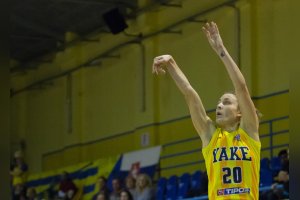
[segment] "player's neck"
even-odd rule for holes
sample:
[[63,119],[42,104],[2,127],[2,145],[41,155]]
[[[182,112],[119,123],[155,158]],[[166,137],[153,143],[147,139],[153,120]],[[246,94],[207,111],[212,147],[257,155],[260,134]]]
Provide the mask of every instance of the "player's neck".
[[233,124],[227,124],[219,127],[221,128],[221,129],[225,131],[230,132],[236,131],[239,127],[239,122],[237,122]]

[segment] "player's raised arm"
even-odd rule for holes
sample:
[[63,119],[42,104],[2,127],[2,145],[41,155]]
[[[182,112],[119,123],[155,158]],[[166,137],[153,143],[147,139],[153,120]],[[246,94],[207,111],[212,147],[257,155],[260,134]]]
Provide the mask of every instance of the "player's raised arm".
[[255,107],[248,90],[245,79],[238,67],[226,49],[221,38],[217,25],[213,22],[206,24],[203,28],[203,32],[205,33],[208,40],[210,44],[213,49],[217,54],[224,64],[228,73],[233,84],[241,113],[241,122],[240,127],[246,131],[253,139],[259,141],[258,129],[259,123]]
[[202,141],[203,146],[206,146],[208,144],[215,129],[215,128],[210,118],[206,114],[205,109],[199,96],[190,84],[186,77],[180,69],[171,55],[162,55],[155,58],[154,57],[154,61],[152,71],[155,74],[164,74],[167,70],[171,76],[179,89],[184,96],[188,106],[194,126],[200,137]]

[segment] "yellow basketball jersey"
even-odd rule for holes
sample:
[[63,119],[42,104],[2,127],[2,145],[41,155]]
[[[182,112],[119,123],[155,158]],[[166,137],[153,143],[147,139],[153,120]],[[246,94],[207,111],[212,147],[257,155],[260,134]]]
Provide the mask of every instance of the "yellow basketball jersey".
[[259,141],[256,141],[247,134],[244,130],[240,128],[236,131],[230,133],[217,128],[210,142],[202,151],[205,161],[209,181],[208,190],[208,195],[210,200],[258,200],[259,192],[259,181],[260,159],[260,153],[261,145]]

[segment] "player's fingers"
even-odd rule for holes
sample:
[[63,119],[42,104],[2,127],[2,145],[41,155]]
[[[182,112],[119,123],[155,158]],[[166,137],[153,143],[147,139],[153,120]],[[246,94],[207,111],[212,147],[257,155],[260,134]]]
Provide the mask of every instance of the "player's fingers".
[[203,29],[204,34],[205,32],[206,37],[210,39],[211,37],[210,32],[205,29]]
[[154,73],[155,63],[155,57],[153,60],[152,69],[152,73]]
[[157,65],[155,68],[155,74],[159,75],[158,74],[158,69],[159,69]]
[[157,69],[159,66],[160,65],[158,61],[156,59],[154,62],[153,68],[153,72],[157,74]]
[[210,25],[208,21],[205,25],[205,27],[208,31],[210,29]]
[[164,69],[160,68],[158,70],[158,74],[161,75],[165,74],[166,72]]
[[215,30],[215,32],[219,34],[219,31],[216,23],[214,22],[212,22]]

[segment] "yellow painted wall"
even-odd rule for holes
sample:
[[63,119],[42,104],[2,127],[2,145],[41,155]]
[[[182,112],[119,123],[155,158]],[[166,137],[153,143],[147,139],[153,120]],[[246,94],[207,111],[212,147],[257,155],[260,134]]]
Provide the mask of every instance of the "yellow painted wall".
[[[164,144],[178,140],[197,136],[190,120],[188,110],[183,98],[169,75],[158,77],[151,75],[151,66],[154,57],[161,54],[172,54],[181,68],[201,97],[207,110],[214,109],[217,101],[224,91],[232,91],[232,85],[221,62],[210,47],[201,30],[202,23],[188,22],[173,28],[182,34],[161,33],[142,41],[145,50],[145,65],[143,70],[141,46],[132,44],[117,49],[112,54],[120,58],[103,58],[98,66],[81,68],[67,76],[52,80],[52,84],[44,88],[25,91],[12,96],[12,143],[16,144],[21,138],[25,138],[27,144],[26,157],[32,171],[56,169],[61,167],[142,148],[140,134],[149,133],[150,137],[149,146]],[[196,18],[200,20],[214,20],[218,25],[225,44],[235,60],[240,59],[240,67],[246,78],[250,90],[253,96],[260,96],[289,89],[289,78],[285,66],[293,64],[292,60],[282,54],[290,48],[285,41],[290,39],[282,29],[281,24],[291,24],[286,17],[291,6],[283,0],[250,1],[242,0],[236,3],[237,9],[231,6],[221,6]],[[81,42],[56,55],[52,64],[40,66],[37,70],[15,75],[12,79],[12,87],[16,90],[43,78],[55,75],[75,67],[114,46],[130,39],[122,34],[115,36],[106,34],[92,36],[99,39],[99,43],[91,43]],[[146,35],[169,25],[226,2],[218,0],[208,1],[187,0],[182,2],[182,8],[158,7],[139,16],[137,20],[128,22],[130,26],[128,32],[135,33],[141,31]],[[288,93],[254,101],[264,116],[263,120],[289,115],[288,106]],[[192,162],[203,158],[199,152],[177,158],[163,159],[160,166],[165,167],[183,162]],[[201,140],[196,140],[191,143],[183,144],[165,149],[161,154],[165,155],[201,147]],[[191,165],[184,168],[175,168],[161,175],[168,176],[175,173],[180,174],[186,171],[192,172],[198,169],[205,169],[203,165]],[[289,127],[287,121],[274,126],[279,129]],[[278,136],[277,141],[289,141],[287,136]],[[240,26],[240,53],[238,47],[238,34]],[[267,131],[268,127],[262,127],[262,132]],[[268,141],[264,138],[263,145],[267,145]],[[70,93],[71,105],[67,99]],[[71,92],[67,89],[71,83]],[[75,37],[69,34],[65,37]]]

